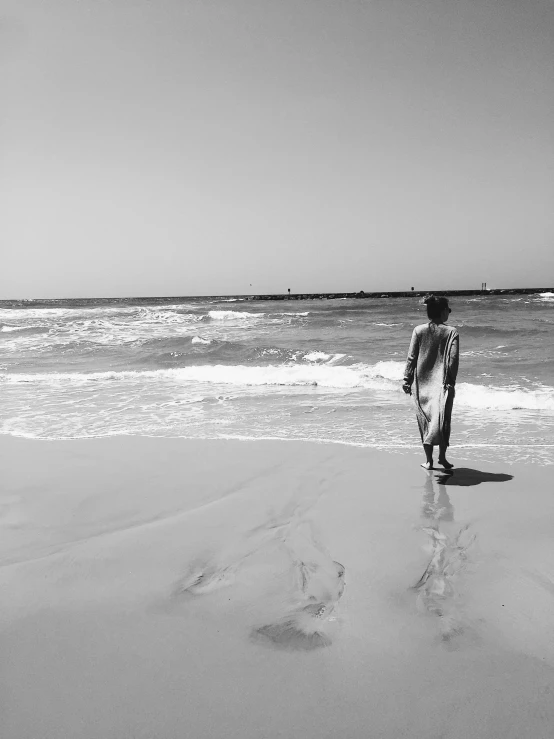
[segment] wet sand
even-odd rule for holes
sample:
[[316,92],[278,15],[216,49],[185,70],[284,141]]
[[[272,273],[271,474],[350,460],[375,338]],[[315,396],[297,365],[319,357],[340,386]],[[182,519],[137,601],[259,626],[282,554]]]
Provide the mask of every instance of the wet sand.
[[270,441],[246,442],[123,437],[49,442],[3,437],[0,449],[4,484],[0,493],[0,586],[4,595],[0,618],[0,700],[4,739],[134,739],[295,737],[509,739],[550,737],[554,723],[554,563],[551,467],[464,464],[450,475],[420,468],[421,455],[399,455],[337,445]]

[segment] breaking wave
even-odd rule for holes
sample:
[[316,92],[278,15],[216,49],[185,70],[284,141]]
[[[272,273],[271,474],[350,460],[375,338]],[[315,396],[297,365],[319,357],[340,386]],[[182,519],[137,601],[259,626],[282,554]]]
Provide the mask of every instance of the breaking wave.
[[489,325],[475,325],[467,323],[468,324],[459,324],[458,329],[459,333],[462,338],[466,336],[474,338],[491,338],[494,336],[506,336],[522,334],[527,335],[540,333],[546,331],[542,328],[537,326],[524,328],[516,326],[512,327]]
[[264,317],[266,313],[252,313],[245,311],[219,310],[210,310],[207,315],[211,320],[220,321],[239,320],[256,319],[260,319]]
[[204,338],[200,336],[194,336],[191,341],[191,344],[210,345],[212,342],[212,340]]
[[[340,361],[340,355],[325,355],[326,361],[321,357],[314,357],[315,352],[302,358],[309,363],[270,364],[262,366],[234,365],[203,365],[151,370],[95,372],[91,373],[0,374],[0,382],[10,385],[27,383],[55,387],[65,386],[74,387],[119,383],[127,383],[134,386],[142,383],[167,383],[185,388],[202,384],[232,386],[237,392],[242,388],[270,386],[279,387],[315,387],[330,391],[345,391],[361,389],[387,391],[397,396],[398,403],[403,396],[400,385],[404,362],[385,361],[370,365],[366,364],[342,365],[333,363]],[[514,387],[502,387],[469,383],[459,383],[456,389],[456,406],[474,409],[554,411],[554,387],[537,384],[534,388]]]
[[118,371],[83,373],[13,374],[0,374],[0,381],[10,384],[35,383],[42,385],[85,385],[90,383],[119,382],[140,383],[146,381],[171,381],[182,384],[199,383],[240,386],[316,386],[333,389],[369,388],[377,386],[386,388],[394,376],[395,385],[401,363],[393,362],[379,362],[374,365],[335,366],[319,363],[257,366],[235,365],[209,365],[140,371]]
[[42,325],[20,326],[14,326],[6,324],[2,324],[0,328],[0,332],[7,333],[15,333],[18,335],[30,335],[40,333],[44,333],[48,331],[48,327]]

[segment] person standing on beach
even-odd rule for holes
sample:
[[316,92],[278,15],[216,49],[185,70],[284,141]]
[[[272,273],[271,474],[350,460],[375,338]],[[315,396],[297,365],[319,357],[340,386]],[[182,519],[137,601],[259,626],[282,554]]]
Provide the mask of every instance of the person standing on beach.
[[446,460],[446,450],[449,445],[451,418],[459,360],[459,336],[457,330],[453,327],[445,325],[451,311],[447,298],[431,295],[424,299],[427,309],[428,323],[417,326],[413,332],[404,373],[403,384],[404,392],[413,396],[419,429],[427,461],[421,465],[426,469],[433,469],[433,446],[439,446],[439,464],[446,469],[454,467]]

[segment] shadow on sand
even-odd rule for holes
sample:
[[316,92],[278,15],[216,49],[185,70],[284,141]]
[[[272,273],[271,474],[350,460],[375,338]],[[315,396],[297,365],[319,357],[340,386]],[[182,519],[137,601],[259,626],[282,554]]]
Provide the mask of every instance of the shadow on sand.
[[502,473],[490,473],[468,468],[458,468],[448,471],[440,471],[434,470],[436,479],[439,485],[474,486],[486,482],[505,482],[513,479],[513,475]]

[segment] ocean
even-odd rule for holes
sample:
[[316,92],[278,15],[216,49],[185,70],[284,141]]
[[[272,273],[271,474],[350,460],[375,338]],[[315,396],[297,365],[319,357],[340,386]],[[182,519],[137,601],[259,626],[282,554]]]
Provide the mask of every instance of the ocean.
[[[31,301],[0,308],[0,386],[2,393],[1,433],[40,439],[66,439],[124,434],[195,438],[291,439],[341,443],[403,452],[421,448],[411,399],[400,390],[403,367],[413,327],[427,320],[420,297],[254,302],[239,297],[140,301],[61,301],[39,308]],[[452,297],[450,323],[459,329],[461,357],[453,419],[450,457],[454,463],[460,459],[554,464],[554,292],[530,295]]]

